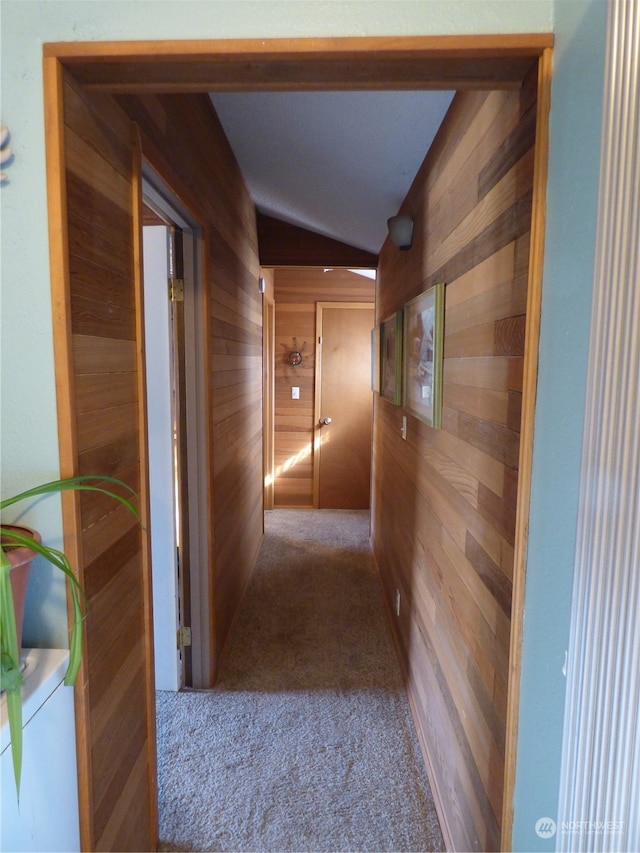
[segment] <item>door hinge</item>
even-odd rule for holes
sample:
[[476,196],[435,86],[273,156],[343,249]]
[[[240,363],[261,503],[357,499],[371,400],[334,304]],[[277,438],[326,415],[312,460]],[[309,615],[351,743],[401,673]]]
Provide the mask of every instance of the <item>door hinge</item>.
[[177,632],[177,648],[186,647],[191,646],[191,627],[180,627]]
[[172,278],[168,278],[169,296],[169,300],[172,302],[180,302],[184,301],[184,282],[182,279]]

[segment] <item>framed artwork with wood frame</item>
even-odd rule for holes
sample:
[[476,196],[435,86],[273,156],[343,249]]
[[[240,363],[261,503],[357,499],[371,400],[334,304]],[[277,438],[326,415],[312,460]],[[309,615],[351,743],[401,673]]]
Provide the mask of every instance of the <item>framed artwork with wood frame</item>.
[[380,396],[391,401],[396,405],[400,405],[402,397],[402,323],[403,311],[398,311],[381,323],[380,332]]
[[410,413],[432,427],[437,428],[441,427],[442,411],[442,371],[443,357],[445,283],[438,283],[409,302],[404,306],[404,361],[403,406]]

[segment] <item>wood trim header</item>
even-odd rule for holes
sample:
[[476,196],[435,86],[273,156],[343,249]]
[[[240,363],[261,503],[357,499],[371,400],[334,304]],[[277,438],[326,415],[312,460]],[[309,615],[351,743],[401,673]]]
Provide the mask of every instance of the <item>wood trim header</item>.
[[325,38],[248,40],[214,40],[48,43],[43,46],[44,56],[57,58],[70,69],[78,81],[89,90],[115,93],[138,92],[196,92],[253,90],[258,91],[366,89],[499,89],[518,88],[532,64],[554,42],[552,33],[448,36]]

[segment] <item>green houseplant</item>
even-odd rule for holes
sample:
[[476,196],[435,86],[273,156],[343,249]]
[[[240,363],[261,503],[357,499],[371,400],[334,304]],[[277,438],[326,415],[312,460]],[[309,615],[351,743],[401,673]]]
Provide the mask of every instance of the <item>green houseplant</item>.
[[[81,662],[82,650],[82,623],[85,615],[84,594],[67,557],[63,552],[42,543],[27,530],[3,523],[0,518],[0,687],[5,692],[11,739],[13,764],[17,795],[19,796],[22,759],[22,701],[21,692],[23,677],[20,664],[21,640],[17,633],[16,618],[10,578],[12,565],[7,555],[10,549],[22,546],[43,557],[66,576],[71,594],[72,612],[69,646],[69,661],[65,677],[65,685],[74,685]],[[87,475],[60,479],[37,486],[0,501],[0,512],[19,502],[70,490],[95,491],[107,495],[124,505],[140,521],[139,513],[131,500],[118,494],[106,486],[116,486],[134,494],[134,490],[117,478]]]

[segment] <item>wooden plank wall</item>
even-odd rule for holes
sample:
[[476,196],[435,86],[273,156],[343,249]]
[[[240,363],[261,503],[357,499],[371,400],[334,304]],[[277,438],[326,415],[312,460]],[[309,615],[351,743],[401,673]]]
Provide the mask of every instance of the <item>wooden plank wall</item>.
[[[75,429],[74,473],[115,475],[144,496],[146,476],[141,470],[139,353],[141,344],[136,305],[132,168],[129,121],[111,104],[103,102],[101,111],[95,111],[69,79],[64,88],[69,293],[67,306],[70,318],[72,373],[63,380],[71,382],[72,422]],[[87,493],[81,497],[81,556],[79,574],[87,596],[88,617],[85,623],[85,657],[77,692],[79,713],[81,830],[83,848],[137,850],[155,845],[155,729],[149,711],[155,701],[149,660],[150,624],[147,604],[148,568],[141,528],[126,510],[103,496]],[[61,445],[74,440],[64,434]],[[133,808],[137,819],[129,819]]]
[[[69,291],[56,302],[56,315],[70,314],[72,352],[68,374],[59,364],[56,371],[70,410],[61,422],[70,422],[74,435],[61,437],[71,466],[81,473],[98,472],[119,477],[145,496],[147,477],[141,453],[140,426],[144,424],[140,372],[142,346],[140,309],[137,302],[132,118],[153,143],[155,154],[173,169],[186,192],[197,198],[204,217],[207,365],[209,385],[210,526],[215,614],[213,660],[217,661],[255,561],[262,537],[262,303],[258,288],[258,260],[255,209],[207,96],[135,97],[88,96],[69,78],[65,87],[64,136],[68,230]],[[155,850],[156,814],[154,705],[148,591],[143,534],[131,516],[98,496],[84,495],[81,503],[83,568],[80,573],[88,595],[85,666],[80,693],[80,783],[83,817],[83,849]]]
[[292,266],[307,267],[311,266],[360,268],[365,267],[377,268],[378,256],[371,253],[317,233],[259,213],[257,219],[260,261],[263,266],[282,267]]
[[[382,319],[437,281],[446,281],[443,408],[443,428],[435,431],[408,414],[407,441],[400,437],[403,409],[377,397],[374,416],[373,537],[375,554],[414,712],[448,843],[456,850],[497,850],[500,846],[515,519],[535,123],[536,79],[532,73],[519,92],[459,93],[401,209],[415,216],[413,249],[401,253],[387,242],[381,254],[377,292],[377,318]],[[401,595],[400,617],[395,616],[396,589]]]
[[255,208],[227,139],[207,96],[182,94],[173,96],[121,96],[115,99],[150,141],[194,200],[204,217],[206,316],[208,354],[210,466],[210,530],[213,542],[214,647],[210,654],[215,668],[257,556],[263,529],[262,418],[262,297],[258,290],[259,266]]
[[[324,272],[322,268],[276,268],[275,273],[275,399],[275,435],[274,448],[275,482],[274,507],[313,507],[313,450],[314,422],[316,302],[374,302],[374,281],[345,269],[334,269]],[[302,364],[295,368],[287,363],[286,357],[295,337],[300,348],[306,342]],[[300,400],[291,400],[291,386],[300,386]]]

